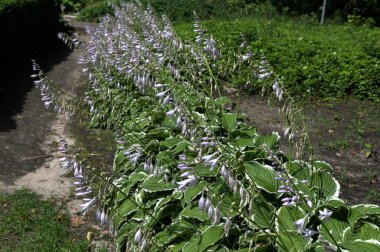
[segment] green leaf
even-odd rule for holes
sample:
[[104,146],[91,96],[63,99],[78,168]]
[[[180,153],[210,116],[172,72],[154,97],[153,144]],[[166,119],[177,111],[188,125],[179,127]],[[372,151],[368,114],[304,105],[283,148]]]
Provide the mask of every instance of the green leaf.
[[178,143],[182,142],[183,140],[184,142],[184,139],[180,137],[172,137],[168,138],[161,142],[161,144],[162,146],[170,149],[171,148],[178,145]]
[[342,241],[345,229],[349,228],[350,224],[347,222],[336,219],[331,218],[324,221],[323,222],[325,226],[320,225],[318,228],[322,236],[331,243],[333,244],[334,242],[331,236],[338,242]]
[[310,166],[308,163],[300,160],[296,160],[290,163],[292,164],[288,166],[288,170],[290,174],[291,175],[296,178],[302,180],[309,180],[310,178],[311,171]]
[[345,243],[341,243],[340,246],[344,249],[354,252],[358,251],[369,252],[376,252],[380,251],[380,241],[372,239],[370,240],[358,240],[352,241]]
[[191,205],[192,200],[196,197],[203,191],[205,186],[205,182],[203,180],[195,185],[189,188],[185,191],[184,196],[185,200],[188,205]]
[[234,132],[237,127],[237,115],[235,114],[230,113],[226,113],[222,115],[222,126],[230,133]]
[[200,241],[200,236],[199,234],[195,234],[195,235],[191,237],[190,241],[184,245],[182,251],[185,252],[201,252],[198,249],[198,245]]
[[203,165],[198,165],[193,168],[194,174],[195,174],[201,177],[215,177],[217,174],[216,169],[213,170],[212,171],[210,167]]
[[335,208],[340,207],[347,207],[347,205],[344,201],[344,200],[341,199],[336,197],[329,197],[323,204],[323,206],[330,206]]
[[351,209],[355,210],[359,212],[363,215],[368,216],[372,215],[376,215],[380,216],[380,206],[372,204],[359,204],[351,207]]
[[167,183],[164,179],[157,177],[153,176],[155,175],[150,175],[149,177],[144,180],[144,182],[139,186],[142,188],[146,191],[149,192],[156,192],[163,191],[172,190],[177,187],[176,186],[170,183]]
[[173,252],[180,252],[184,251],[183,248],[184,250],[184,246],[188,244],[188,242],[186,239],[185,241],[175,244],[169,246],[168,249],[169,247],[168,251]]
[[278,250],[276,251],[283,252],[302,252],[307,251],[307,250],[310,246],[310,242],[307,242],[303,236],[298,233],[292,232],[281,232],[277,240],[278,246]]
[[178,238],[182,237],[183,235],[190,234],[194,233],[197,229],[191,225],[191,224],[183,220],[177,223],[174,223],[167,227],[156,235],[156,240],[157,238],[158,242],[166,245],[167,244]]
[[182,152],[188,148],[191,144],[190,142],[186,141],[183,141],[179,142],[174,150],[175,153],[179,153]]
[[259,147],[265,144],[269,149],[271,149],[277,146],[280,138],[279,134],[275,132],[270,135],[261,135],[256,138],[255,142],[255,146]]
[[371,223],[367,222],[365,222],[365,223],[360,229],[359,234],[359,238],[363,240],[369,240],[371,239],[380,240],[380,232],[379,227]]
[[196,206],[191,208],[187,207],[182,211],[180,215],[183,217],[192,218],[197,219],[201,221],[204,221],[208,219],[208,215],[207,215],[206,211],[200,211],[198,207],[199,206]]
[[246,162],[244,163],[245,171],[245,172],[248,176],[258,187],[263,189],[267,191],[267,192],[276,193],[280,185],[280,181],[276,180],[277,174],[271,167],[266,165],[262,165],[257,162],[251,162],[253,163]]
[[253,203],[254,207],[252,209],[252,216],[253,220],[257,226],[261,229],[264,229],[271,228],[275,213],[275,209],[269,202],[265,202],[256,198],[255,199]]
[[126,161],[127,163],[128,158],[125,156],[123,151],[118,152],[115,156],[114,163],[115,168],[116,167],[119,167],[125,163]]
[[255,146],[254,145],[254,141],[253,138],[239,138],[235,140],[236,145],[241,148],[248,147],[246,146],[251,147]]
[[157,128],[155,129],[154,129],[150,131],[148,137],[149,135],[149,138],[157,140],[163,140],[169,137],[170,137],[170,135],[168,131],[166,130],[168,129],[162,128]]
[[[239,199],[231,193],[225,193],[223,197],[222,198],[221,203],[220,201],[216,202],[213,201],[214,206],[215,205],[219,203],[217,202],[220,202],[220,210],[222,214],[222,216],[230,216],[231,218],[237,215],[238,215],[238,211],[235,209],[238,209],[238,205]],[[218,192],[222,193],[221,192],[222,190]],[[215,198],[213,199],[218,199],[216,198]]]
[[[301,219],[305,217],[306,213],[299,207],[295,207],[283,206],[278,209],[277,213],[278,217],[276,220],[276,229],[281,232],[286,231],[293,232],[297,232],[297,228],[295,224],[296,221]],[[308,220],[308,219],[305,220],[305,226]]]
[[231,102],[231,101],[228,97],[222,96],[223,97],[216,98],[215,101],[215,105],[218,106],[224,106],[226,104]]
[[124,199],[126,194],[127,196],[132,188],[138,183],[144,179],[147,175],[146,174],[142,172],[137,172],[139,173],[133,172],[128,178],[126,177],[122,177],[126,180],[124,181],[120,181],[122,185],[118,185],[118,189],[119,187],[122,191],[122,193],[118,192],[117,193],[117,199]]
[[117,213],[122,217],[125,217],[129,215],[138,209],[135,203],[129,199],[125,199],[120,205],[117,209]]
[[315,186],[319,191],[319,192],[323,198],[326,198],[330,196],[334,197],[338,197],[340,192],[340,186],[339,182],[328,172],[320,171],[312,174],[310,181],[311,186]]
[[333,170],[334,169],[330,166],[331,165],[327,163],[322,161],[313,161],[312,166],[318,171],[323,171],[332,172]]
[[361,218],[364,218],[372,215],[379,216],[380,216],[380,207],[376,205],[370,204],[359,204],[351,207],[350,206],[350,211],[351,213],[348,219],[348,220],[352,226],[353,225]]
[[181,192],[177,192],[167,197],[162,198],[158,200],[155,207],[155,211],[157,211],[165,205],[170,202],[180,199],[182,197],[182,193]]
[[224,230],[224,224],[221,224],[217,226],[211,226],[208,228],[203,232],[202,232],[200,240],[198,246],[198,251],[204,251],[209,247],[217,243],[217,242],[223,238]]

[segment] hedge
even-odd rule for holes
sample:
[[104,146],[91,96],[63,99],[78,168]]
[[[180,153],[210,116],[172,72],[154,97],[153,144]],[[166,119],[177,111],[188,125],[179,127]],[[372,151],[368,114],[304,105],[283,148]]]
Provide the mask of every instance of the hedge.
[[48,42],[52,39],[57,37],[57,33],[64,28],[60,22],[60,9],[58,1],[52,0],[4,0],[0,2],[0,46],[2,53],[9,54],[19,54],[26,53],[36,46],[49,43]]

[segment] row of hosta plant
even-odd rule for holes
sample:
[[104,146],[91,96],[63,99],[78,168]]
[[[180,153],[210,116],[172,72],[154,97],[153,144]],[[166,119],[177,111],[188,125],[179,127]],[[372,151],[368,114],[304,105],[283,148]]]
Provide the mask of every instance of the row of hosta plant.
[[[62,161],[66,168],[73,167],[75,175],[78,179],[78,196],[88,197],[83,207],[85,211],[97,202],[101,221],[114,229],[119,251],[346,251],[378,251],[380,247],[380,207],[373,205],[349,206],[339,198],[339,183],[331,176],[332,168],[324,162],[312,160],[306,161],[293,159],[278,149],[279,134],[259,135],[254,127],[244,123],[244,115],[232,112],[229,98],[221,96],[223,85],[228,84],[242,69],[251,68],[252,74],[247,81],[268,81],[278,102],[283,103],[291,119],[290,103],[282,87],[281,80],[275,77],[269,66],[260,54],[257,61],[245,46],[245,52],[236,53],[232,59],[236,62],[234,69],[224,69],[225,63],[219,60],[220,50],[215,40],[205,34],[199,21],[195,22],[194,28],[198,35],[195,42],[183,41],[175,34],[167,17],[157,18],[151,9],[143,9],[137,4],[129,3],[115,9],[115,17],[105,17],[98,27],[87,28],[90,38],[81,62],[89,76],[90,88],[85,99],[89,109],[92,126],[107,128],[114,131],[117,145],[112,176],[107,178],[94,168],[83,166],[77,158],[65,156]],[[47,91],[49,84],[40,72],[40,80],[36,81],[45,95],[44,101],[60,107],[58,97]],[[292,143],[303,139],[300,130],[290,121],[285,133]],[[103,186],[94,190],[87,182],[101,179]],[[70,149],[62,139],[61,152],[67,156]],[[101,192],[94,195],[93,191]]]

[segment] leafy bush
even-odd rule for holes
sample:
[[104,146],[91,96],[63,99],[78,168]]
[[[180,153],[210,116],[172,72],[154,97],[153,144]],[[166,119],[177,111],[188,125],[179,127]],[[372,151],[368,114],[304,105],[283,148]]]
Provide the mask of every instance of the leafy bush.
[[43,43],[44,39],[48,40],[52,37],[56,38],[56,35],[62,27],[59,22],[60,18],[60,9],[57,1],[43,0],[33,0],[29,1],[25,0],[20,0],[14,1],[9,0],[0,2],[0,35],[1,39],[0,44],[2,49],[7,48],[5,52],[9,51],[10,48],[18,48],[19,50],[23,50],[23,48],[31,48],[30,45],[35,45],[39,43]]
[[80,12],[79,19],[82,20],[87,21],[98,22],[102,16],[107,15],[107,14],[112,15],[113,13],[112,7],[109,5],[107,1],[98,1],[100,2],[95,2],[90,4],[83,8]]
[[158,14],[161,15],[165,14],[174,22],[193,21],[193,11],[197,12],[197,13],[202,19],[223,18],[233,18],[238,17],[243,15],[247,15],[260,9],[263,5],[258,5],[254,2],[249,0],[236,0],[232,1],[224,0],[212,0],[208,1],[200,0],[153,0],[151,1],[143,0],[142,3],[151,5]]
[[[327,26],[321,27],[302,22],[293,21],[286,19],[247,18],[231,21],[219,20],[203,22],[205,26],[211,34],[227,47],[238,49],[242,41],[241,33],[251,46],[254,54],[258,57],[264,54],[277,73],[283,77],[287,90],[294,95],[318,98],[326,98],[330,97],[340,99],[352,94],[360,99],[368,98],[375,101],[380,101],[380,69],[379,46],[380,29],[373,29],[337,26]],[[180,35],[187,39],[195,37],[195,32],[189,32],[190,24],[180,24],[175,27]],[[228,57],[228,53],[221,54]]]
[[[294,160],[279,149],[279,134],[259,135],[254,127],[244,123],[244,115],[230,111],[231,100],[221,95],[224,83],[233,82],[247,66],[257,72],[256,76],[247,76],[246,81],[270,82],[278,102],[282,103],[289,119],[292,108],[279,78],[275,77],[264,57],[256,66],[249,51],[241,55],[242,49],[230,57],[234,69],[224,69],[231,66],[220,55],[219,44],[205,33],[199,21],[193,26],[197,36],[195,41],[184,41],[175,34],[167,17],[161,20],[154,16],[152,10],[145,10],[134,4],[129,3],[116,10],[115,17],[104,17],[99,27],[89,28],[90,41],[86,48],[86,54],[81,60],[89,76],[90,88],[85,99],[92,126],[107,128],[114,132],[117,146],[112,174],[108,179],[95,168],[89,167],[75,157],[68,156],[72,150],[65,141],[61,141],[60,151],[66,156],[62,159],[66,168],[71,167],[80,186],[76,191],[78,196],[88,196],[94,191],[88,183],[89,174],[93,173],[92,182],[99,178],[103,186],[94,197],[82,205],[85,211],[97,200],[101,201],[98,216],[103,224],[109,224],[117,233],[118,251],[250,251],[254,249],[261,251],[324,251],[328,250],[375,251],[380,250],[380,236],[379,225],[380,207],[375,205],[363,205],[349,206],[339,198],[340,185],[332,175],[332,166],[320,161]],[[70,97],[61,100],[38,67],[34,65],[38,79],[34,82],[40,88],[46,107],[54,105],[56,110],[70,112]],[[290,147],[296,147],[302,134],[290,125],[283,135],[290,140]],[[79,102],[73,99],[72,104]]]

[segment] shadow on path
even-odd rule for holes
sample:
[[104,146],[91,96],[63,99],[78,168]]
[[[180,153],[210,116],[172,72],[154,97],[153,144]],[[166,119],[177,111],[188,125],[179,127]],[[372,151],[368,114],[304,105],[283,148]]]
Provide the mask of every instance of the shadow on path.
[[[41,150],[41,145],[50,131],[50,125],[55,116],[54,112],[46,110],[42,102],[39,90],[35,88],[32,80],[30,76],[32,73],[32,66],[31,59],[35,59],[43,70],[47,74],[57,68],[59,64],[65,63],[74,67],[76,58],[68,62],[72,54],[66,45],[57,39],[44,43],[27,50],[23,49],[19,51],[10,51],[6,52],[0,72],[1,75],[0,88],[0,182],[7,184],[12,184],[15,179],[32,171],[39,167],[45,160],[48,156],[45,150]],[[64,79],[66,68],[54,79]]]
[[66,59],[70,52],[68,48],[58,39],[46,45],[42,45],[20,55],[20,52],[7,52],[3,60],[3,65],[0,70],[1,81],[0,86],[0,132],[4,132],[16,129],[17,127],[15,116],[23,111],[27,94],[35,87],[31,78],[32,68],[31,59],[35,59],[41,66],[45,72],[49,71],[54,65]]

